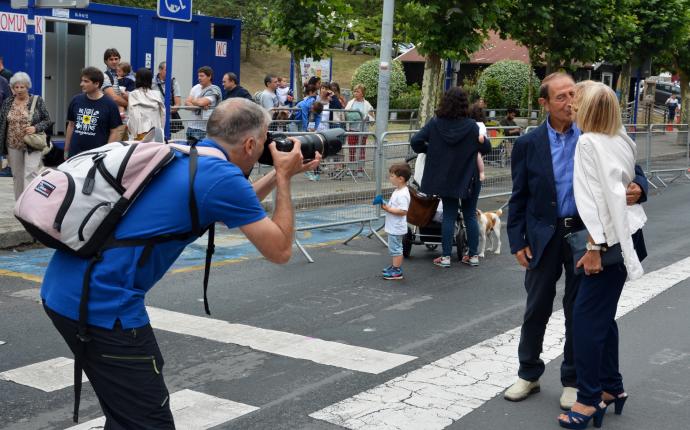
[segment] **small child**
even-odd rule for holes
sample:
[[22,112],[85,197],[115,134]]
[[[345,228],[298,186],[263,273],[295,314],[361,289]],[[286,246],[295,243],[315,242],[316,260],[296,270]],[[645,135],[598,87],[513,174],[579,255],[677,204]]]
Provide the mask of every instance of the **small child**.
[[404,235],[407,234],[407,221],[406,216],[411,200],[407,184],[411,176],[411,169],[409,165],[405,163],[398,163],[392,165],[389,169],[389,180],[396,188],[388,202],[381,205],[382,209],[387,212],[385,218],[385,230],[388,235],[388,244],[389,252],[392,257],[392,265],[383,270],[383,278],[389,280],[396,280],[403,279],[403,275],[401,266],[403,261],[403,247],[402,243]]
[[128,76],[131,74],[131,65],[126,62],[122,62],[117,66],[116,70],[118,81],[118,86],[124,87],[126,92],[130,92],[135,90],[135,81]]
[[[481,104],[482,100],[480,98],[480,101],[473,104],[470,109],[469,117],[474,120],[477,124],[479,128],[479,142],[477,142],[481,144],[485,141],[483,140],[488,138],[487,128],[484,121],[485,121],[484,109]],[[479,176],[480,183],[485,180],[485,175],[484,171],[485,169],[483,159],[481,153],[477,153],[477,165]]]

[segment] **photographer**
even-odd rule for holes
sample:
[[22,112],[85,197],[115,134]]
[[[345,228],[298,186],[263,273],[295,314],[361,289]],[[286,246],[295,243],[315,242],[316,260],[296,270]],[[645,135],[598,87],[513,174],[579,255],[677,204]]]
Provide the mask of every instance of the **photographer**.
[[[70,348],[92,384],[106,418],[105,428],[131,429],[140,428],[174,429],[167,390],[162,374],[163,360],[144,305],[145,295],[164,274],[182,252],[195,238],[157,243],[150,246],[125,246],[104,251],[101,260],[90,268],[88,260],[60,250],[56,251],[49,264],[41,290],[45,311]],[[269,145],[275,169],[251,185],[246,178],[264,150],[270,116],[266,110],[246,99],[234,98],[221,103],[208,119],[207,138],[197,144],[221,150],[227,158],[199,157],[194,187],[200,224],[206,226],[219,221],[231,228],[238,227],[266,259],[275,263],[286,263],[291,256],[294,227],[294,216],[290,193],[290,181],[294,175],[317,168],[321,157],[317,152],[313,161],[304,165],[299,140],[291,139],[295,145],[290,152],[279,152],[274,142]],[[173,161],[152,180],[116,227],[115,239],[136,239],[189,232],[192,224],[189,206],[189,156],[177,152]],[[90,280],[90,293],[88,297],[88,343],[77,339],[80,297],[85,272]],[[275,187],[276,191],[274,215],[269,219],[260,203]]]

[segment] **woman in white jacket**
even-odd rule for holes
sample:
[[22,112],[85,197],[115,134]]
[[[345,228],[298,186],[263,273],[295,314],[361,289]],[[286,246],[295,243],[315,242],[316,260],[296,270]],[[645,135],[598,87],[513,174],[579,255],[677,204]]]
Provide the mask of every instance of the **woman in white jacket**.
[[141,140],[148,131],[155,127],[163,128],[165,123],[165,104],[160,92],[151,90],[153,77],[152,72],[148,69],[144,68],[140,68],[136,73],[135,85],[136,89],[129,93],[127,113],[129,118],[127,125],[131,140]]
[[[579,86],[573,106],[578,127],[583,131],[576,146],[573,187],[578,212],[589,234],[587,252],[577,263],[577,267],[583,267],[585,272],[579,287],[573,311],[573,338],[578,386],[577,400],[570,412],[559,417],[559,424],[566,428],[584,428],[593,416],[595,426],[600,425],[607,405],[615,402],[616,414],[621,413],[627,396],[624,390],[618,363],[618,330],[615,320],[617,305],[626,279],[637,279],[644,273],[634,247],[632,235],[644,225],[646,217],[640,204],[628,205],[626,201],[626,189],[635,177],[636,145],[623,130],[618,100],[614,92],[607,85],[593,82]],[[624,262],[603,267],[601,263],[601,250],[620,243]]]

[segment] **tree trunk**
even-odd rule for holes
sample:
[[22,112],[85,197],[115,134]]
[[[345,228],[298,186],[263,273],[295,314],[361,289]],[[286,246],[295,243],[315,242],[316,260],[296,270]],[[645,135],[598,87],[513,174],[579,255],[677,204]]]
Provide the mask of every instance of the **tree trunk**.
[[442,62],[438,54],[427,54],[424,69],[419,116],[419,124],[421,128],[433,115],[441,94],[443,71]]
[[302,100],[303,96],[303,86],[302,77],[301,62],[302,54],[296,51],[291,53],[294,59],[294,78],[295,82],[290,84],[294,85],[293,86],[294,96],[294,100],[297,101]]
[[251,57],[251,37],[250,32],[245,32],[244,36],[245,42],[245,53],[244,60],[245,62],[249,62]]
[[[622,66],[622,67],[618,82],[618,86],[620,93],[620,104],[621,112],[627,112],[627,108],[629,101],[630,96],[629,92],[630,90],[631,68],[632,67],[630,62],[628,62]],[[629,118],[627,122],[630,122],[631,118]]]

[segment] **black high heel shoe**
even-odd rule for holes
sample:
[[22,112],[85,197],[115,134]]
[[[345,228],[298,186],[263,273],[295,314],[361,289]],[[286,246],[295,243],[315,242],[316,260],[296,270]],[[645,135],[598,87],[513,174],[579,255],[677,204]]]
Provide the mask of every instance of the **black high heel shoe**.
[[624,407],[624,405],[628,398],[628,395],[625,391],[620,393],[616,394],[607,393],[615,397],[609,400],[604,400],[604,402],[607,406],[613,404],[614,404],[614,413],[617,415],[621,415]]

